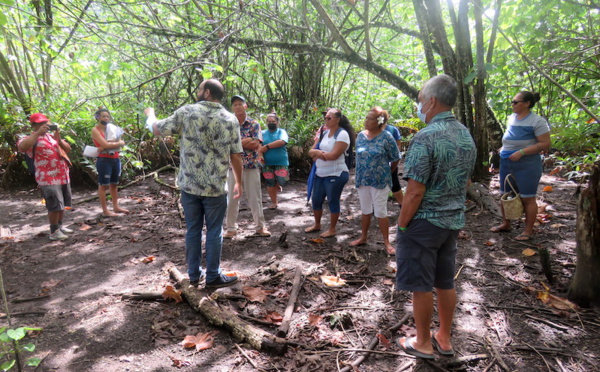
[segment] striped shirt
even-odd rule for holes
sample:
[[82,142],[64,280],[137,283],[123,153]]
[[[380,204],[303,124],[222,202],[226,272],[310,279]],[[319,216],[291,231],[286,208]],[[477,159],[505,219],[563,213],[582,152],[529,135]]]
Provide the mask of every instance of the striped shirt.
[[521,120],[517,119],[517,114],[513,114],[508,118],[507,129],[504,134],[502,140],[503,146],[500,154],[502,158],[507,158],[514,152],[535,144],[538,142],[536,137],[549,132],[550,130],[548,123],[544,118],[534,113],[530,113],[528,116]]

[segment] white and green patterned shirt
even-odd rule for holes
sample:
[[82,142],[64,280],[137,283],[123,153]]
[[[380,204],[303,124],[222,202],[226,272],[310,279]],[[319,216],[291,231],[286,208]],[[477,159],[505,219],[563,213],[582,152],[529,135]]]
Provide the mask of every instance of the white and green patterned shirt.
[[413,219],[425,219],[438,227],[453,230],[461,229],[465,222],[464,214],[467,183],[471,176],[476,160],[476,148],[473,140],[467,128],[455,119],[450,111],[437,114],[426,127],[418,132],[411,142],[407,152],[404,169],[404,179],[411,179],[426,185],[426,190],[420,205]]
[[181,190],[189,194],[208,197],[214,197],[223,195],[227,193],[226,185],[227,173],[230,161],[230,155],[243,152],[240,135],[240,128],[237,118],[219,103],[206,101],[202,101],[197,103],[186,105],[176,110],[174,114],[167,118],[156,122],[157,127],[161,135],[179,134],[180,138],[180,169],[177,180]]

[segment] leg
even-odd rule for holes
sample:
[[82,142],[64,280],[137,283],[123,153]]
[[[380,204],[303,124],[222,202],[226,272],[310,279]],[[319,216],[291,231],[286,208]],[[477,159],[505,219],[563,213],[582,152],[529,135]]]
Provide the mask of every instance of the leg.
[[[227,198],[226,221],[226,229],[228,233],[231,232],[233,236],[238,227],[237,223],[237,219],[239,212],[239,203],[240,199],[233,199],[233,192],[235,184],[235,179],[233,173],[231,169],[229,169],[227,179],[227,183],[228,191]],[[247,171],[244,168],[242,175]],[[244,189],[247,187],[244,183]]]
[[279,187],[275,186],[267,186],[267,190],[271,200],[271,204],[269,207],[269,209],[276,209],[278,205],[277,196]]
[[435,336],[436,339],[442,349],[447,350],[452,350],[451,336],[450,332],[452,328],[453,318],[456,305],[456,289],[442,289],[436,288],[437,300],[437,307],[440,327]]
[[382,189],[371,188],[371,193],[373,202],[374,210],[374,216],[378,219],[380,231],[381,231],[384,242],[384,246],[385,250],[388,255],[395,255],[395,250],[394,246],[390,243],[389,236],[389,220],[387,214],[387,202],[390,189],[386,187]]
[[305,229],[305,232],[310,232],[319,231],[321,228],[321,221],[323,213],[322,209],[324,200],[326,196],[324,186],[324,178],[319,177],[315,177],[313,181],[312,204],[313,213],[314,217],[314,225],[310,227]]
[[[507,189],[505,191],[505,180],[507,175],[511,173],[512,167],[511,161],[507,159],[501,159],[500,166],[499,182],[500,184],[500,193],[501,195],[511,190]],[[500,207],[502,215],[502,223],[499,225],[490,229],[493,232],[497,232],[510,231],[511,227],[511,221],[505,218],[505,213],[501,202]],[[506,187],[510,187],[508,183]]]
[[118,206],[118,185],[116,184],[112,184],[111,182],[110,187],[110,191],[113,207],[113,211],[117,213],[129,213],[129,211]]
[[522,198],[525,214],[526,223],[525,224],[525,228],[522,234],[529,237],[533,236],[533,232],[534,224],[536,220],[537,212],[537,203],[535,197],[530,197],[528,198]]
[[392,188],[391,190],[395,199],[400,206],[402,205],[403,199],[403,194],[400,183],[398,175],[398,169],[394,169],[396,170],[391,170],[392,182]]
[[378,218],[379,226],[384,242],[385,249],[387,254],[391,255],[395,255],[395,250],[394,246],[390,243],[389,236],[389,221],[387,217],[383,217],[385,218]]
[[342,172],[339,177],[327,177],[325,184],[325,190],[329,204],[331,216],[329,229],[320,236],[323,237],[331,237],[336,235],[336,226],[339,219],[340,211],[340,200],[343,189],[349,178],[349,172]]
[[129,213],[129,211],[118,206],[118,185],[121,172],[121,163],[119,158],[113,160],[112,169],[110,183],[110,190],[113,207],[113,211],[117,213]]
[[431,333],[430,329],[434,306],[433,305],[433,292],[413,292],[413,316],[417,332],[416,340],[412,345],[419,351],[430,354],[434,351],[431,342]]
[[[48,211],[48,217],[49,223],[51,226],[52,228],[53,225],[58,226],[63,212],[61,211]],[[52,229],[51,227],[51,232],[54,232]]]
[[324,238],[333,237],[336,235],[336,226],[339,219],[340,213],[330,213],[330,225],[328,230],[320,235],[320,237]]
[[109,211],[107,207],[107,201],[106,192],[109,188],[109,186],[107,185],[99,185],[98,190],[98,194],[102,209],[102,214],[105,216],[116,216],[116,214],[112,212]]
[[359,186],[358,189],[358,193],[361,210],[361,235],[358,239],[351,242],[350,245],[353,246],[362,245],[367,243],[368,234],[369,226],[370,228],[371,217],[374,211],[372,194],[371,192],[373,188],[366,186]]
[[262,204],[262,195],[260,173],[259,169],[245,169],[243,173],[243,179],[245,192],[249,203],[256,231],[260,233],[268,233],[264,216]]
[[202,275],[201,262],[202,264],[202,233],[204,217],[204,211],[202,202],[199,196],[194,195],[181,191],[181,201],[184,211],[187,231],[185,236],[186,250],[186,260],[188,267],[188,274],[190,281],[198,281]]
[[220,264],[223,238],[222,233],[222,227],[226,209],[227,201],[227,197],[225,195],[217,197],[206,197],[202,198],[202,203],[204,208],[207,232],[206,241],[206,282],[208,283],[218,279],[221,273]]
[[353,246],[362,245],[367,243],[368,233],[372,216],[371,214],[366,215],[362,213],[361,218],[361,235],[358,239],[351,242],[350,245]]

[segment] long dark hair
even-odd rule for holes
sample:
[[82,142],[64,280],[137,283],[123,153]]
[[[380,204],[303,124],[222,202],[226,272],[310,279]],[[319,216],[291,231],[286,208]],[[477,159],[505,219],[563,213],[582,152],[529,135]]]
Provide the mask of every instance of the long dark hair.
[[332,108],[328,110],[333,110],[336,117],[340,118],[339,125],[342,128],[348,132],[350,139],[350,148],[353,148],[355,144],[355,139],[356,135],[354,130],[351,125],[348,119],[340,110],[333,108]]

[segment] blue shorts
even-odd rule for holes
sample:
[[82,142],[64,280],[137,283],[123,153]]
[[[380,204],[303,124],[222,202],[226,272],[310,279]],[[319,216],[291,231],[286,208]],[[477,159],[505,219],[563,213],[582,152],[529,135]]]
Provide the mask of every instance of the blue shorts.
[[397,265],[396,284],[397,290],[404,290],[416,292],[431,292],[434,287],[440,289],[454,289],[455,261],[457,249],[457,241],[459,230],[452,230],[440,228],[423,219],[417,219],[410,222],[406,231],[398,231],[396,238],[396,259]]
[[103,186],[107,186],[110,184],[118,184],[121,171],[121,164],[119,158],[112,158],[98,157],[96,162],[96,166],[98,175],[98,184]]
[[506,158],[501,158],[500,163],[500,192],[503,193],[510,191],[511,189],[509,184],[506,185],[507,190],[504,189],[504,182],[506,175],[511,174],[514,176],[509,179],[517,189],[516,191],[526,198],[536,196],[539,183],[542,173],[542,159],[539,154],[525,155],[518,161],[514,162]]

